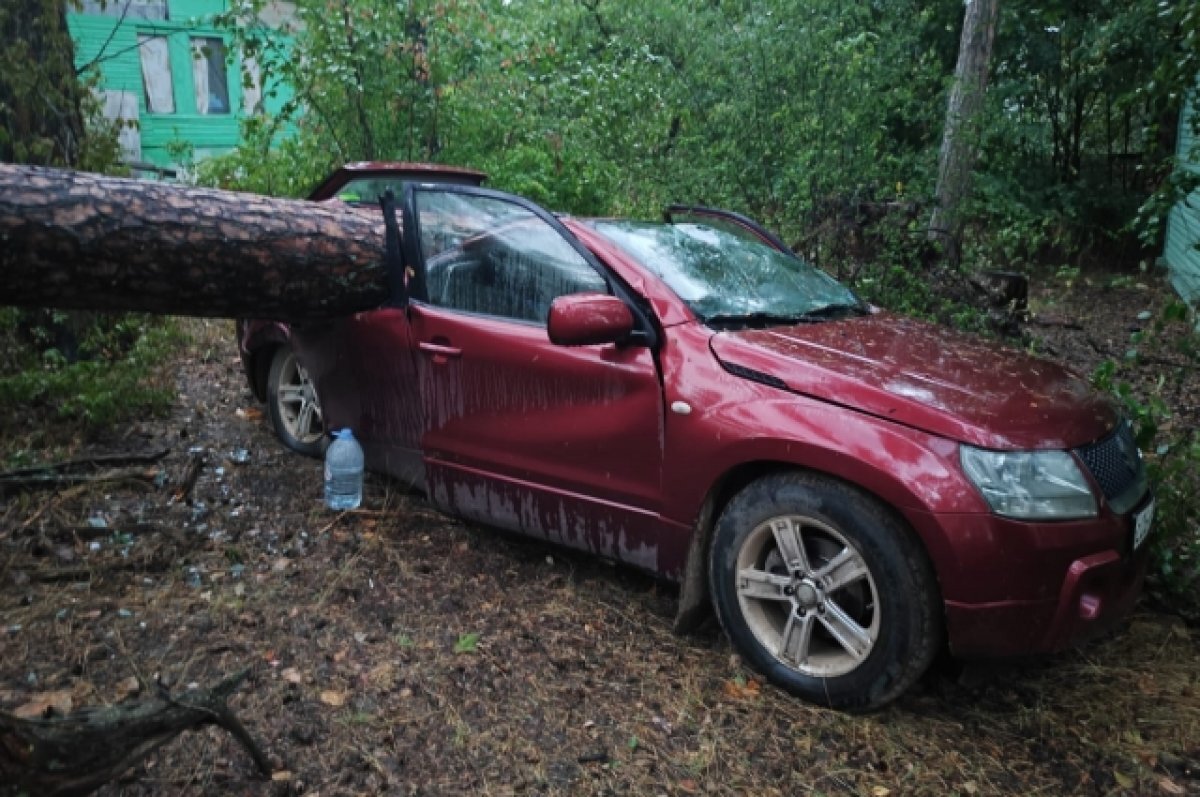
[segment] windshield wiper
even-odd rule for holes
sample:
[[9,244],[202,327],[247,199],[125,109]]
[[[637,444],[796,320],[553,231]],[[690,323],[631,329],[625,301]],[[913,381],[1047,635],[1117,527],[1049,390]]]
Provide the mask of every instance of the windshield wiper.
[[759,311],[746,313],[717,313],[703,317],[705,324],[716,327],[737,329],[744,328],[758,328],[809,323],[818,323],[854,315],[864,315],[867,311],[863,304],[849,304],[833,303],[800,313],[788,314]]
[[848,303],[833,303],[804,312],[801,317],[801,321],[815,322],[826,320],[830,320],[852,316],[859,316],[864,315],[868,312],[866,307],[862,302],[852,304]]
[[711,326],[726,328],[760,328],[772,326],[789,325],[808,322],[807,314],[785,314],[765,312],[750,312],[748,313],[717,313],[703,317],[704,323]]

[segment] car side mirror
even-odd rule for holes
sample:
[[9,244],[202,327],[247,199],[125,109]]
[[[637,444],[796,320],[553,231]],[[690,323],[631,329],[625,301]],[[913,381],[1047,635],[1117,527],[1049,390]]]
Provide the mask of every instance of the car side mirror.
[[548,315],[547,328],[550,341],[556,345],[567,346],[593,345],[618,342],[629,337],[634,330],[634,320],[631,311],[621,299],[611,295],[596,293],[577,293],[558,297],[552,303]]

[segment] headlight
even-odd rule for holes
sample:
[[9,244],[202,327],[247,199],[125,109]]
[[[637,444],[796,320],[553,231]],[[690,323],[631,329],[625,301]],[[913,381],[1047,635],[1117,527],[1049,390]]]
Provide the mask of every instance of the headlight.
[[1094,517],[1098,514],[1096,498],[1072,455],[1064,451],[1008,452],[992,451],[961,445],[960,460],[966,475],[981,493],[993,511],[1002,516],[1030,520],[1052,520]]

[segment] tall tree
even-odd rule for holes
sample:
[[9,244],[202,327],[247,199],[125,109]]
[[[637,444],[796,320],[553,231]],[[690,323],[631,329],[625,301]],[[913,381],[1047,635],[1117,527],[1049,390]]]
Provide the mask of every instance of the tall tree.
[[995,36],[1000,0],[967,0],[953,85],[948,103],[942,143],[940,150],[935,209],[929,227],[930,236],[944,239],[952,255],[956,256],[963,223],[962,206],[969,193],[971,174],[978,151],[979,119],[987,84],[989,67]]
[[84,156],[85,128],[82,107],[86,90],[79,81],[74,67],[74,48],[66,26],[66,0],[5,0],[0,5],[0,161],[32,163],[44,165],[79,166]]

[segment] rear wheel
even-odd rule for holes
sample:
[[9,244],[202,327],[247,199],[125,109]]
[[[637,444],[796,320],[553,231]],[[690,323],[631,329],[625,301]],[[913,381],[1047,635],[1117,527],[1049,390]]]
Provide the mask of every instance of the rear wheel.
[[312,382],[288,345],[282,345],[274,350],[268,376],[267,393],[268,412],[272,426],[280,440],[289,448],[304,455],[318,457],[322,454],[325,430],[320,406]]
[[732,499],[717,522],[710,562],[710,580],[717,613],[732,643],[753,666],[778,685],[810,701],[841,709],[874,710],[893,700],[916,681],[931,663],[940,641],[939,606],[935,577],[924,553],[907,529],[880,503],[849,485],[814,474],[791,472],[764,477],[748,486]]

